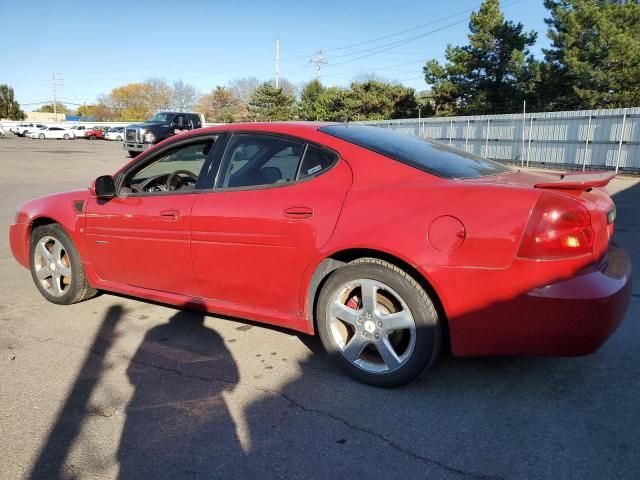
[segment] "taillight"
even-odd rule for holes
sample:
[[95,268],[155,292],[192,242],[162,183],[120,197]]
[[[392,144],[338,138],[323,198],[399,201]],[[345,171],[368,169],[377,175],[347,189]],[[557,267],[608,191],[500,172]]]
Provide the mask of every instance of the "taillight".
[[548,192],[543,192],[535,205],[528,224],[518,253],[519,257],[542,259],[564,258],[591,253],[595,235],[589,211],[578,201],[565,195]]

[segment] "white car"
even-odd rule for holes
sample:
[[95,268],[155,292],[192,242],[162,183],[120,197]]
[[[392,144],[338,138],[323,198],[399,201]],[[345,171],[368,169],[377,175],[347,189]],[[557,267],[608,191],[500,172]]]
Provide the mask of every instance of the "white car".
[[114,127],[106,131],[105,138],[107,140],[122,141],[124,138],[124,127]]
[[28,136],[29,132],[42,128],[46,128],[46,125],[38,123],[24,123],[19,125],[14,129],[14,133],[19,136],[24,136],[22,137]]
[[36,139],[62,139],[67,140],[75,138],[74,132],[70,129],[65,128],[61,127],[48,127],[31,132],[30,137]]
[[85,126],[81,125],[75,125],[70,128],[71,131],[75,134],[75,138],[84,138],[85,134],[85,132],[89,129]]

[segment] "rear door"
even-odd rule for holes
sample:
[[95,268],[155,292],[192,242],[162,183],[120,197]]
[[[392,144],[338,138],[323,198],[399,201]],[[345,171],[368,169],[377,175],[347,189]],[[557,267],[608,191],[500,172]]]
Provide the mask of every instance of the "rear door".
[[291,138],[260,134],[235,134],[230,137],[219,171],[215,188],[198,196],[192,210],[191,232],[194,272],[202,295],[206,298],[296,315],[300,314],[299,291],[302,275],[312,255],[328,241],[333,231],[352,178],[350,167],[332,151]]

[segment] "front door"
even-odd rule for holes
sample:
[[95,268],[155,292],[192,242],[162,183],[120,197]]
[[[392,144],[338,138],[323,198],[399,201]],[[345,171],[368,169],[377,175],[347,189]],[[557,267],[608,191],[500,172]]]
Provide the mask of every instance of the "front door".
[[107,200],[93,198],[89,200],[86,217],[86,240],[92,266],[101,279],[122,284],[186,295],[198,295],[191,264],[190,245],[191,211],[199,190],[199,178],[212,153],[215,137],[210,136],[177,143],[175,147],[168,148],[146,158],[124,173],[123,179],[118,181],[119,189],[117,197]]
[[342,204],[352,179],[350,168],[331,151],[296,140],[272,135],[246,134],[234,134],[229,140],[214,189],[198,196],[192,210],[192,251],[194,272],[203,297],[263,309],[296,315],[300,314],[299,291],[301,280],[312,254],[328,241],[336,224]]

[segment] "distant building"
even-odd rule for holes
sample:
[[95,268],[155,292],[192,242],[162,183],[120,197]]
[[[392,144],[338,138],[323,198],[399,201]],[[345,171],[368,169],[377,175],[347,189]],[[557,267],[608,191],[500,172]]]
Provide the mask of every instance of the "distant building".
[[26,120],[28,122],[65,122],[65,114],[61,113],[53,114],[55,113],[41,112],[26,112],[27,117]]

